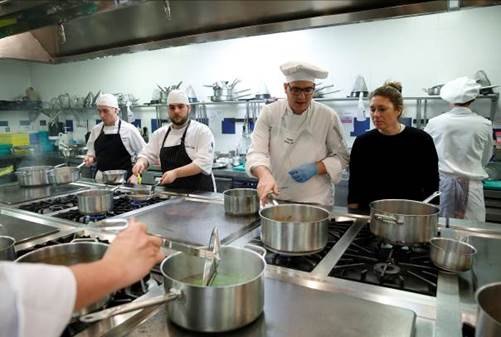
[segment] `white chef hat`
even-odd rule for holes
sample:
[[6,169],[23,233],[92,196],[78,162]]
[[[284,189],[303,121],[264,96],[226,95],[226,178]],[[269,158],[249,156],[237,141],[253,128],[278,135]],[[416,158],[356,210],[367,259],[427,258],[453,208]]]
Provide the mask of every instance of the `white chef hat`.
[[189,100],[186,94],[181,90],[171,90],[167,98],[167,104],[183,104],[190,105]]
[[447,83],[441,88],[440,93],[441,98],[448,102],[452,104],[460,104],[465,103],[474,99],[479,95],[480,88],[481,86],[474,80],[467,77],[461,77],[451,81]]
[[112,94],[102,94],[97,98],[96,103],[96,105],[99,106],[105,106],[112,107],[118,109],[119,109],[118,102],[117,98]]
[[309,81],[314,82],[315,78],[321,79],[325,79],[328,75],[328,71],[317,66],[304,62],[293,61],[282,64],[279,68],[286,77],[286,82],[288,83],[296,81]]

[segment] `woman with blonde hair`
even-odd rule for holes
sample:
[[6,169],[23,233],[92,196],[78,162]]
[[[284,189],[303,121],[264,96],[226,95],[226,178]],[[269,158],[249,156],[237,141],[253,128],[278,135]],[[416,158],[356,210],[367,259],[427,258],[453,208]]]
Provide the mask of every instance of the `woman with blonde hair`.
[[425,131],[412,127],[407,127],[399,122],[404,109],[401,84],[397,82],[387,82],[370,94],[370,110],[371,118],[375,128],[357,137],[352,147],[349,166],[350,172],[348,200],[348,206],[351,212],[368,213],[370,202],[382,199],[399,199],[422,200],[438,190],[439,184],[438,159],[436,150],[432,139]]

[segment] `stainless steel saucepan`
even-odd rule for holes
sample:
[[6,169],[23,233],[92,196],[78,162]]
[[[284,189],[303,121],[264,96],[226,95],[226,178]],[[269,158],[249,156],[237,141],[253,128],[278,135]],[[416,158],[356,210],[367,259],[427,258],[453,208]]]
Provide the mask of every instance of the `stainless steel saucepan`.
[[478,305],[477,319],[475,331],[475,337],[497,337],[501,336],[501,282],[494,283],[488,284],[479,289],[476,294],[476,298]]
[[127,175],[127,171],[125,170],[106,170],[108,171],[103,171],[102,174],[103,183],[108,184],[124,184],[126,181]]
[[260,204],[258,194],[256,189],[246,188],[236,188],[224,191],[223,195],[224,197],[224,208],[226,214],[235,215],[250,215],[255,214],[259,212]]
[[[85,263],[97,261],[103,257],[109,245],[90,239],[74,239],[71,243],[59,244],[40,248],[19,257],[15,262],[32,263],[40,263],[69,266],[80,263]],[[73,312],[73,318],[93,311],[101,308],[108,302],[109,296],[107,296],[97,302],[78,311]]]
[[318,252],[325,248],[328,240],[328,227],[330,219],[330,213],[326,210],[320,207],[303,204],[280,204],[261,209],[259,213],[261,218],[261,239],[263,243],[269,250],[285,255],[306,255]]
[[84,191],[77,194],[78,206],[79,211],[81,214],[88,215],[105,214],[113,209],[113,195],[114,189],[110,190],[100,189],[96,190]]
[[49,179],[49,175],[53,168],[52,166],[31,166],[29,167],[23,167],[16,170],[15,173],[17,177],[20,186],[26,187],[48,185],[51,183]]
[[439,212],[439,207],[428,203],[440,194],[440,192],[436,192],[422,202],[418,201],[402,199],[388,199],[378,200],[370,203],[370,231],[374,234],[393,244],[404,245],[429,242],[431,238],[435,237],[437,233],[437,229]]
[[[15,260],[16,256],[15,247],[15,240],[13,237],[7,236],[2,236],[4,235],[0,236],[0,261],[5,260],[11,261]],[[1,229],[2,225],[0,225]]]
[[[123,313],[162,303],[167,303],[167,318],[176,324],[186,329],[201,332],[222,332],[236,329],[244,326],[256,320],[262,314],[264,303],[264,272],[266,265],[263,256],[250,249],[225,246],[220,249],[221,259],[219,263],[215,279],[210,286],[203,286],[202,281],[205,259],[181,253],[174,254],[164,259],[160,267],[163,276],[165,295],[148,300],[123,305],[86,315],[79,318],[84,322],[92,322]],[[265,254],[264,249],[257,247],[251,249],[260,250],[260,254]]]

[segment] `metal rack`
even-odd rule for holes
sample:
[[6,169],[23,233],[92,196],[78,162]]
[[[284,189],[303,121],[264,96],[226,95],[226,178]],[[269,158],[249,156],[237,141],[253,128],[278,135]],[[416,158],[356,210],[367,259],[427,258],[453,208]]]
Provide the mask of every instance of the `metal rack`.
[[[416,101],[416,127],[420,128],[425,126],[425,122],[428,118],[428,111],[430,102],[435,101],[443,101],[439,96],[430,96],[415,96],[403,97],[404,101]],[[258,111],[262,104],[270,103],[270,100],[242,100],[240,101],[205,102],[195,102],[190,104],[195,108],[201,106],[204,110],[207,106],[228,105],[237,105],[246,104],[248,110],[258,107]],[[499,93],[483,95],[477,97],[477,100],[490,100],[489,120],[493,121],[497,112],[497,107],[499,99]],[[345,98],[317,98],[314,100],[321,102],[358,102],[359,98],[357,97],[347,97]],[[157,112],[157,118],[160,118],[160,108],[167,107],[167,104],[153,104],[149,105],[136,105],[131,108],[155,108]],[[368,101],[367,96],[362,100]],[[237,119],[237,121],[243,122],[244,119],[241,120]]]

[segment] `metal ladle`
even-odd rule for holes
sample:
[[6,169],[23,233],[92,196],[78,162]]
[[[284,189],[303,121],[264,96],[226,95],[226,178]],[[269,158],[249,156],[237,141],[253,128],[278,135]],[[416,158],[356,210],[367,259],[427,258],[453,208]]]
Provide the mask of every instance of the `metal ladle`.
[[210,286],[214,281],[217,272],[217,268],[220,260],[220,253],[219,253],[221,245],[220,243],[218,227],[214,227],[210,237],[209,244],[209,251],[211,251],[214,256],[207,258],[205,262],[202,280],[202,284],[205,286]]

